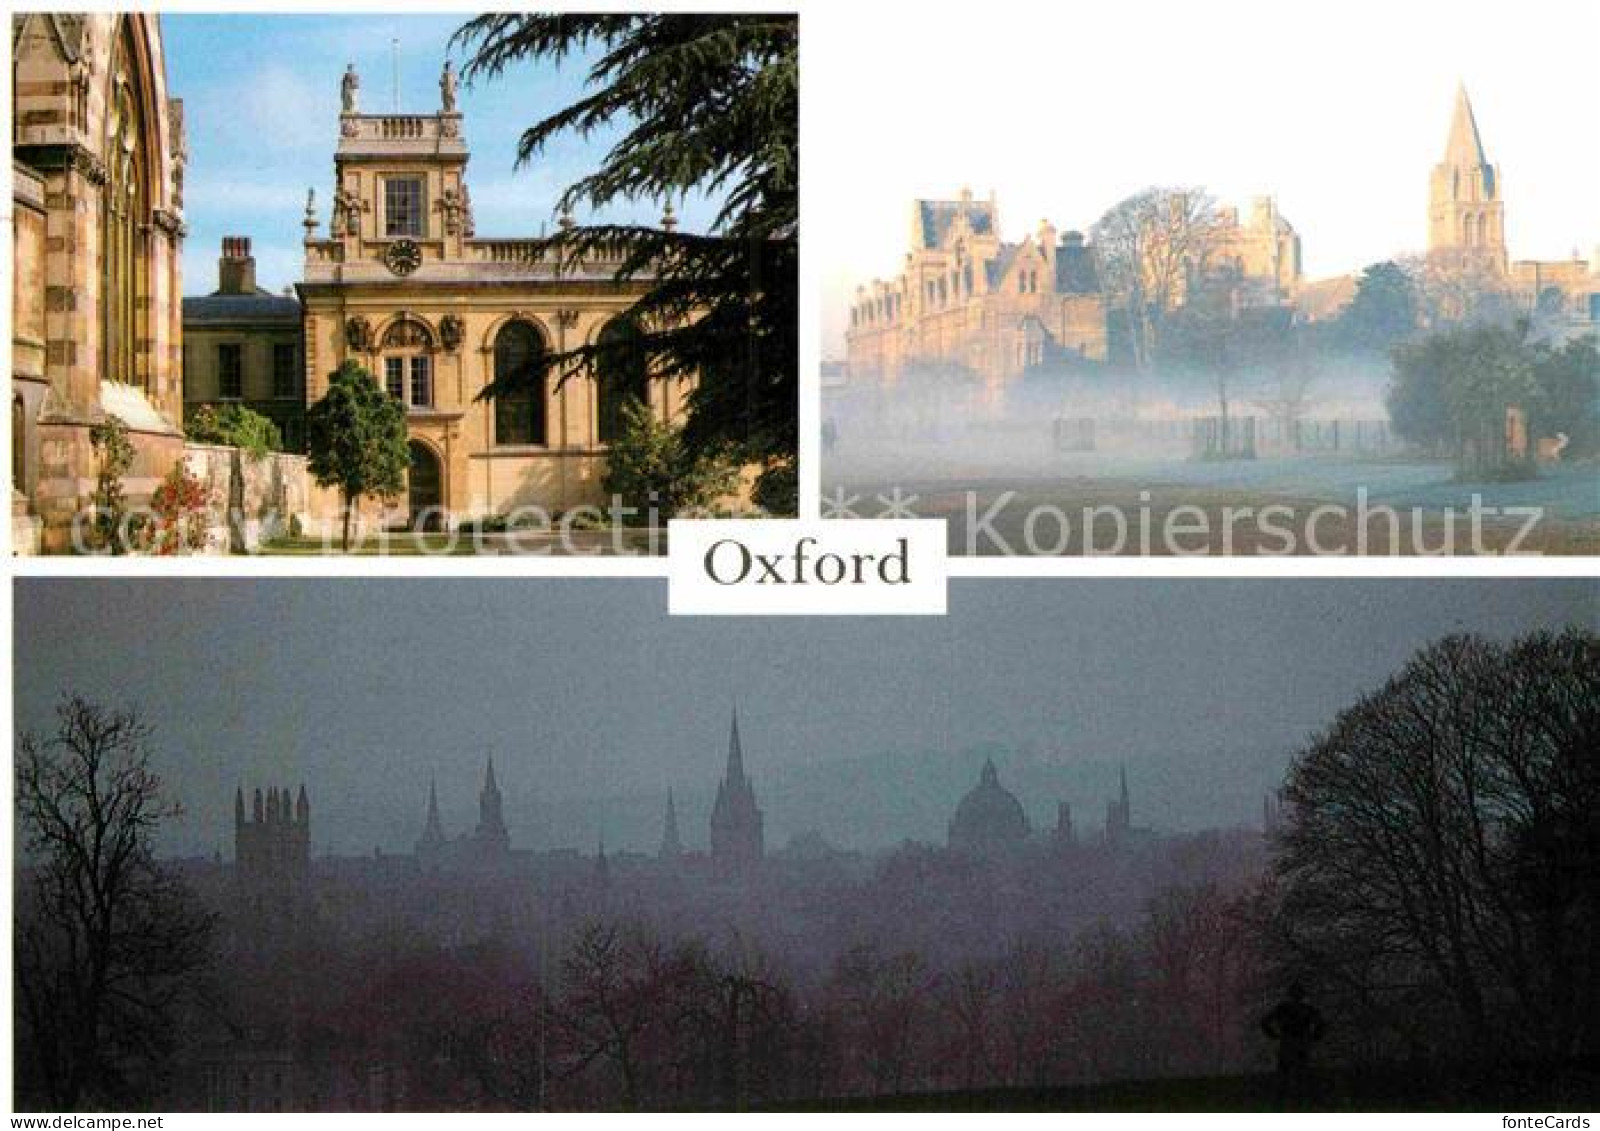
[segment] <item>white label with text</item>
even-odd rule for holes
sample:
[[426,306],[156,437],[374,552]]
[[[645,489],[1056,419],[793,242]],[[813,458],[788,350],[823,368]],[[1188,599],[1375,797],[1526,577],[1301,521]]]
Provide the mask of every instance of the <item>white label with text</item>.
[[670,612],[675,615],[943,615],[946,610],[946,523],[941,520],[804,521],[763,519],[674,521],[669,524]]

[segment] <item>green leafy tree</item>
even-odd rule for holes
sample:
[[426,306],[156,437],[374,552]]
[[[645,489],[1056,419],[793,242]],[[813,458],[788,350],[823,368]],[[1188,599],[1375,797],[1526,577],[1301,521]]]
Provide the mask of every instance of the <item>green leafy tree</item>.
[[228,405],[220,408],[205,404],[190,417],[185,429],[187,437],[194,442],[237,447],[258,459],[273,451],[282,451],[283,445],[280,430],[271,419],[243,405]]
[[1417,299],[1412,278],[1400,265],[1392,261],[1384,261],[1367,266],[1357,282],[1354,296],[1339,316],[1335,326],[1334,337],[1339,346],[1349,352],[1385,355],[1415,332],[1418,318]]
[[1445,331],[1395,349],[1394,374],[1388,398],[1389,415],[1398,435],[1425,447],[1452,449],[1465,471],[1498,474],[1511,470],[1512,462],[1504,449],[1507,410],[1514,407],[1526,411],[1532,421],[1545,412],[1543,391],[1534,375],[1541,350],[1524,340],[1523,327],[1510,328],[1494,325]]
[[[543,242],[569,264],[593,255],[622,253],[615,278],[645,286],[626,314],[641,330],[653,380],[694,377],[682,441],[694,453],[760,464],[778,474],[798,453],[798,19],[790,14],[483,15],[462,26],[455,39],[471,52],[463,72],[469,80],[495,77],[521,61],[556,62],[592,50],[585,94],[526,129],[518,145],[518,164],[525,164],[561,136],[618,127],[623,132],[596,169],[566,188],[557,203],[560,210],[701,194],[722,201],[708,233],[632,224],[577,225]],[[567,371],[596,372],[601,361],[598,345],[589,343],[552,359]],[[506,391],[491,383],[479,396],[490,399]]]
[[684,442],[682,428],[657,420],[647,406],[630,398],[621,406],[621,432],[610,444],[603,486],[609,496],[619,497],[624,505],[632,508],[641,516],[649,516],[652,510],[663,520],[686,511],[708,506],[716,498],[732,491],[738,483],[737,469],[720,457],[697,452]]
[[1568,437],[1567,457],[1588,457],[1600,450],[1600,365],[1600,351],[1593,336],[1569,341],[1561,349],[1542,349],[1534,364],[1534,377],[1541,394],[1539,408],[1532,419],[1538,436],[1553,437],[1561,433]]
[[342,505],[342,548],[348,551],[355,507],[362,496],[393,497],[402,491],[409,462],[405,416],[400,403],[380,388],[366,369],[352,361],[346,361],[330,376],[328,392],[307,412],[308,468],[319,485],[339,489]]

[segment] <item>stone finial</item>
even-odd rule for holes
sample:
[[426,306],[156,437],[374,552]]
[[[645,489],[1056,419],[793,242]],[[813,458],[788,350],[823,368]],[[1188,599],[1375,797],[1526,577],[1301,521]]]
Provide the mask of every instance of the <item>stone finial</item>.
[[315,204],[315,193],[314,188],[309,188],[307,196],[302,225],[305,230],[305,239],[309,241],[314,239],[319,225]]
[[661,219],[661,227],[668,232],[672,232],[677,227],[677,220],[670,197],[665,204],[663,215]]

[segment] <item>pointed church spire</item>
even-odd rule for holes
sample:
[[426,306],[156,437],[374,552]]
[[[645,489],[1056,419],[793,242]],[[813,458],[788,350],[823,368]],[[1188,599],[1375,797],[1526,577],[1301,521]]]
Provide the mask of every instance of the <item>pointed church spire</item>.
[[488,756],[484,789],[485,794],[498,794],[498,789],[494,769],[493,757],[492,753]]
[[245,822],[245,805],[242,787],[237,787],[236,792],[235,815],[236,825],[243,825]]
[[430,779],[430,788],[426,815],[424,837],[435,835],[442,839],[442,825],[439,812],[437,796],[436,779]]
[[1120,769],[1120,802],[1125,813],[1129,810],[1129,794],[1125,764]]
[[673,794],[669,788],[667,798],[662,841],[659,856],[665,860],[677,859],[681,854],[682,849]]
[[745,776],[742,758],[742,750],[738,725],[737,706],[735,705],[732,712],[732,718],[726,780],[730,783],[742,782]]
[[1471,104],[1464,83],[1458,85],[1453,115],[1444,156],[1444,164],[1461,168],[1477,168],[1488,164]]

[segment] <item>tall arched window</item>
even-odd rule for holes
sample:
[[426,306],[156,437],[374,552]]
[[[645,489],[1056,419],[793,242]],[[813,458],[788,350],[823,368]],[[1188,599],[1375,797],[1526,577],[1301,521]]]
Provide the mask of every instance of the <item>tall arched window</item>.
[[499,445],[547,445],[547,354],[542,337],[536,328],[526,321],[514,320],[504,325],[496,336],[494,344],[494,379],[497,386],[505,390],[495,398],[495,443]]
[[601,330],[597,340],[597,434],[600,442],[609,443],[621,435],[623,424],[623,406],[630,400],[649,405],[648,359],[643,348],[642,335],[637,325],[629,319],[619,317],[612,320]]
[[131,18],[124,18],[114,51],[108,107],[103,218],[104,253],[102,257],[104,364],[103,376],[116,381],[139,384],[144,379],[138,368],[137,344],[141,336],[139,323],[147,250],[149,211],[148,174],[150,159],[145,142],[145,106],[136,70],[137,56],[131,42]]

